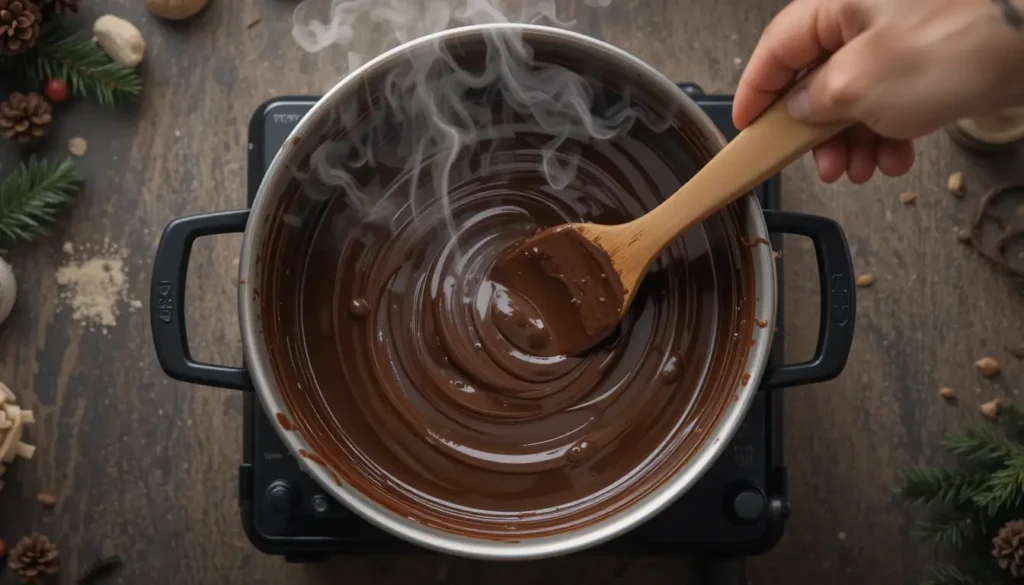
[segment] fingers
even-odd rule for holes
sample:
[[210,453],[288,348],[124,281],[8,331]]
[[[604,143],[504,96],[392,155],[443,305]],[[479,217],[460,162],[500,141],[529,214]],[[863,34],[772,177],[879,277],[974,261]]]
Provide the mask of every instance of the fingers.
[[867,182],[873,175],[877,165],[876,151],[880,138],[866,127],[862,125],[856,125],[845,133],[846,141],[849,157],[846,169],[846,174],[852,183],[858,185]]
[[899,176],[908,172],[914,164],[915,156],[912,141],[882,138],[879,143],[877,152],[878,166],[882,173],[891,177]]
[[837,181],[846,171],[848,164],[848,154],[845,137],[841,134],[828,140],[814,149],[813,154],[820,178],[823,182],[830,183]]
[[798,72],[817,61],[822,55],[836,51],[844,42],[844,25],[839,17],[843,12],[832,7],[838,3],[853,4],[847,0],[794,0],[781,11],[768,25],[753,52],[739,82],[734,102],[733,115],[734,124],[741,129],[748,125],[768,106],[776,100],[781,90],[787,87]]
[[820,179],[827,183],[833,183],[846,174],[851,183],[862,184],[871,179],[876,168],[887,176],[894,177],[906,174],[912,168],[915,157],[912,141],[889,139],[879,136],[863,126],[858,125],[845,132],[830,139],[813,150],[813,155]]

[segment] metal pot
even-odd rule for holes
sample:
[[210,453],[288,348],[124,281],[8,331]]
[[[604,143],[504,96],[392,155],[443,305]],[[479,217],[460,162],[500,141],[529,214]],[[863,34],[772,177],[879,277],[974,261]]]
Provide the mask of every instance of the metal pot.
[[[803,214],[763,211],[754,195],[743,197],[730,207],[747,242],[767,242],[771,233],[792,233],[811,238],[817,258],[821,291],[821,323],[815,356],[807,362],[768,369],[778,300],[775,260],[770,245],[748,245],[753,276],[751,302],[760,327],[752,329],[752,345],[745,356],[744,379],[734,394],[723,398],[713,420],[695,431],[702,435],[696,448],[666,479],[624,507],[588,523],[555,534],[515,541],[475,538],[412,520],[378,503],[366,491],[340,479],[313,458],[298,455],[307,452],[310,444],[274,413],[287,412],[268,345],[285,341],[267,338],[263,331],[260,296],[269,294],[260,284],[268,263],[279,261],[266,248],[268,238],[285,221],[282,202],[295,180],[294,171],[331,132],[332,115],[338,105],[357,98],[377,78],[411,54],[441,43],[462,47],[480,43],[483,35],[499,30],[514,30],[539,56],[554,55],[564,67],[598,72],[604,79],[626,85],[671,108],[676,122],[685,126],[699,164],[711,158],[726,142],[705,113],[675,84],[637,58],[604,43],[579,34],[541,26],[500,24],[471,26],[424,37],[377,57],[338,83],[305,116],[270,166],[251,209],[205,214],[175,220],[166,227],[155,257],[150,306],[154,342],[161,366],[170,377],[186,382],[255,392],[285,445],[320,486],[352,511],[389,532],[418,545],[446,553],[486,559],[525,559],[567,554],[607,541],[651,518],[694,485],[729,444],[758,390],[813,383],[837,377],[845,365],[852,339],[855,308],[850,254],[842,229],[831,219]],[[246,367],[238,368],[200,363],[190,357],[185,329],[184,300],[186,276],[192,242],[199,236],[244,232],[238,279],[238,302]]]

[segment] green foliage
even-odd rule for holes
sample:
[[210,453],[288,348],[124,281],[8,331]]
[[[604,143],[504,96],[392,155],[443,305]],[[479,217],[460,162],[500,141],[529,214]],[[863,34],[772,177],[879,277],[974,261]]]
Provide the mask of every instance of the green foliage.
[[40,84],[51,78],[65,79],[73,95],[94,99],[104,105],[112,106],[124,102],[135,101],[141,94],[143,86],[142,80],[134,70],[114,61],[85,34],[69,31],[58,23],[50,23],[43,26],[35,49],[27,53],[22,59],[26,74]]
[[946,564],[938,564],[928,569],[929,574],[922,585],[982,585],[987,582],[972,574],[964,572],[956,566]]
[[142,93],[143,82],[135,70],[115,62],[85,34],[70,31],[59,22],[46,22],[41,28],[39,37],[33,50],[10,57],[0,57],[0,72],[13,71],[27,78],[41,88],[49,78],[60,78],[66,81],[72,94],[110,106],[136,101]]
[[922,506],[925,510],[916,530],[919,539],[944,555],[950,555],[957,563],[932,566],[923,585],[994,585],[1011,582],[1011,574],[998,568],[991,555],[992,539],[1004,523],[1024,516],[1024,413],[1014,406],[1003,406],[997,427],[977,426],[960,433],[948,436],[941,444],[953,460],[952,464],[914,467],[901,472],[898,493],[905,500]]
[[55,221],[57,212],[76,195],[81,181],[73,161],[67,159],[57,162],[40,161],[32,157],[28,162],[12,172],[0,184],[0,244],[29,240],[48,233],[47,226]]

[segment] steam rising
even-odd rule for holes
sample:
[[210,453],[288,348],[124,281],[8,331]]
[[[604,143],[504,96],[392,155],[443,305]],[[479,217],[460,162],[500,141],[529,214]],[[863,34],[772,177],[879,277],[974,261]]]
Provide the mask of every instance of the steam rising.
[[[343,195],[363,220],[386,224],[394,215],[395,197],[384,197],[379,184],[368,185],[355,179],[356,170],[371,168],[376,176],[409,173],[413,213],[424,203],[414,198],[422,181],[432,181],[432,192],[438,195],[450,230],[454,230],[449,198],[449,177],[461,154],[486,140],[508,135],[510,115],[527,121],[551,138],[542,146],[543,174],[550,185],[559,190],[573,179],[579,159],[567,146],[567,140],[609,139],[627,131],[639,119],[650,125],[658,125],[629,104],[627,95],[617,104],[603,104],[595,115],[595,82],[561,66],[535,61],[532,49],[514,32],[493,30],[485,33],[486,57],[470,69],[462,67],[444,45],[436,41],[429,50],[409,55],[405,63],[389,73],[381,96],[366,96],[371,105],[341,105],[333,122],[343,130],[339,139],[323,144],[311,155],[311,180],[305,192],[315,199]],[[519,22],[565,27],[573,25],[559,20],[552,0],[524,0],[515,11],[495,0],[333,0],[323,21],[312,15],[318,0],[304,0],[293,12],[293,38],[309,53],[338,48],[346,52],[350,70],[384,51],[420,37],[459,26],[476,24]],[[591,6],[607,6],[611,0],[586,0]]]

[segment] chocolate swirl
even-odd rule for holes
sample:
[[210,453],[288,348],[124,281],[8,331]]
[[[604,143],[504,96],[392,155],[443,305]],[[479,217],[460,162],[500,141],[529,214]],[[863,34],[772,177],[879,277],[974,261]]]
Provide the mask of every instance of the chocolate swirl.
[[[546,135],[521,128],[468,150],[452,169],[448,199],[437,197],[429,180],[419,180],[410,201],[411,175],[379,168],[360,179],[391,201],[395,214],[388,224],[361,222],[339,197],[304,210],[297,228],[281,222],[267,242],[260,298],[264,328],[278,384],[297,430],[331,473],[403,516],[443,529],[483,538],[516,540],[555,533],[614,513],[656,487],[687,460],[735,397],[752,336],[752,270],[749,250],[739,244],[740,212],[730,207],[678,239],[656,261],[617,331],[598,347],[581,357],[530,355],[508,336],[530,333],[526,327],[501,322],[507,297],[487,277],[500,253],[543,228],[569,222],[621,223],[650,210],[693,174],[692,160],[704,155],[693,136],[678,127],[659,134],[643,128],[609,141],[567,141],[566,149],[581,155],[574,179],[564,189],[552,189],[539,171]],[[301,198],[296,190],[286,200],[293,213]]]

